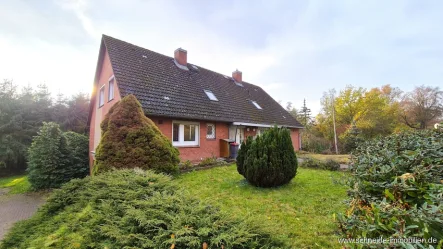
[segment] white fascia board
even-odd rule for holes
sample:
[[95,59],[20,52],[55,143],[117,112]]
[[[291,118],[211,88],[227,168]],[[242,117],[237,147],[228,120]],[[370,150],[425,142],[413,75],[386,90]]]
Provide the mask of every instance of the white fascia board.
[[[233,125],[245,126],[260,127],[272,127],[275,125],[263,124],[246,123],[242,122],[233,122]],[[277,127],[282,127],[299,128],[303,128],[305,127],[289,126],[281,125],[277,125]]]

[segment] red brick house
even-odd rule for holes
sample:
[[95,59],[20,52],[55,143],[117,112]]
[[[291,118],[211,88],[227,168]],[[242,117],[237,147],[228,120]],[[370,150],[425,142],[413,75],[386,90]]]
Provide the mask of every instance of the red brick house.
[[174,57],[166,56],[108,36],[103,35],[101,43],[90,106],[88,124],[90,128],[90,161],[92,166],[94,152],[99,143],[101,135],[100,124],[110,107],[123,97],[129,94],[135,95],[140,102],[146,114],[172,142],[179,149],[181,159],[194,161],[213,156],[219,157],[223,154],[220,140],[229,139],[241,142],[248,136],[254,136],[269,127],[276,125],[290,128],[293,145],[296,151],[300,148],[299,130],[304,127],[260,87],[243,81],[241,72],[237,70],[233,72],[232,77],[220,74],[187,62],[187,51],[180,48],[174,51]]

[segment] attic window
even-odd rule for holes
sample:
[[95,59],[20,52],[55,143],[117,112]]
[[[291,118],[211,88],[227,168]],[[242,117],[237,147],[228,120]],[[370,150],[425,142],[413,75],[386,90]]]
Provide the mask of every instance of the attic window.
[[211,101],[218,101],[218,100],[214,94],[213,95],[212,91],[208,90],[204,90],[204,91],[208,97]]
[[100,88],[99,93],[99,100],[98,105],[99,103],[99,108],[103,106],[104,105],[105,91],[105,87],[104,85]]
[[255,101],[251,101],[254,105],[256,108],[261,110],[263,108]]

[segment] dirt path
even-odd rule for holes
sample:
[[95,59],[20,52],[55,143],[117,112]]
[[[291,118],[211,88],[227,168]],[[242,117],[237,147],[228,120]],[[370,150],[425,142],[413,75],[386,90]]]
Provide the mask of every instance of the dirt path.
[[42,194],[38,193],[20,194],[12,195],[8,195],[5,189],[0,189],[0,240],[2,240],[4,236],[10,227],[16,222],[20,220],[26,219],[33,215],[36,211],[44,202],[45,198]]

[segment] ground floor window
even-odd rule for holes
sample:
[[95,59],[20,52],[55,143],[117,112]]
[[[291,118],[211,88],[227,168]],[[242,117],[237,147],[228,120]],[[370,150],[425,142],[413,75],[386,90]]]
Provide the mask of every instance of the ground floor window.
[[208,123],[207,126],[207,131],[206,138],[209,139],[214,139],[216,138],[215,133],[215,124],[212,123]]
[[198,146],[199,144],[199,123],[183,122],[176,121],[178,122],[173,122],[172,137],[174,147],[175,146]]

